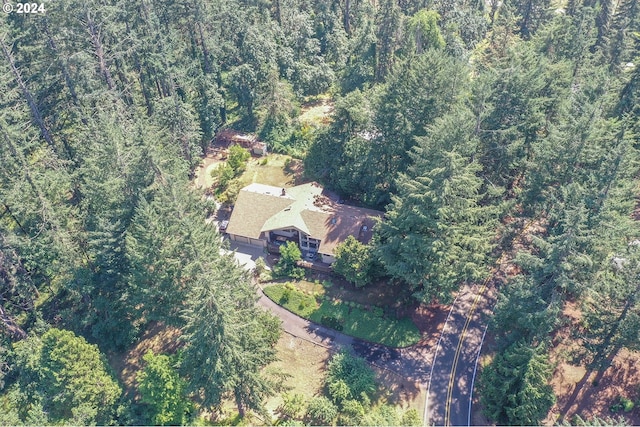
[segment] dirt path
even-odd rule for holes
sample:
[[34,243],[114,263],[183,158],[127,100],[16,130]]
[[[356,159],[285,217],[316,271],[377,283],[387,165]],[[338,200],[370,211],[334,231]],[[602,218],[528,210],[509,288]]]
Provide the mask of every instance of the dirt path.
[[221,158],[220,152],[210,149],[205,156],[202,161],[201,165],[196,169],[195,174],[196,178],[195,179],[196,186],[199,188],[207,188],[212,185],[213,181],[210,175],[217,165],[225,162]]

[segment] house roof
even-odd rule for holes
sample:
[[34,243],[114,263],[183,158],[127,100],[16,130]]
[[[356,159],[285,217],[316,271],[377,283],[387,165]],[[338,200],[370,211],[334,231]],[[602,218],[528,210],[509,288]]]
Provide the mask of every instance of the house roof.
[[366,244],[372,238],[372,228],[375,223],[374,217],[382,217],[382,212],[338,203],[326,194],[322,187],[315,182],[285,189],[259,184],[252,184],[242,189],[239,194],[227,228],[228,233],[257,239],[264,232],[281,229],[295,228],[320,241],[319,253],[332,254],[337,245],[351,235]]

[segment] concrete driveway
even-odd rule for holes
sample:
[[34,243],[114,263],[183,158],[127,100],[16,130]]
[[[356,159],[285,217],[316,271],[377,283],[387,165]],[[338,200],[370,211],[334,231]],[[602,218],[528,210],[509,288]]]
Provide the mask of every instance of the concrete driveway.
[[246,269],[250,271],[255,268],[255,261],[260,257],[266,260],[267,253],[266,252],[266,248],[261,248],[254,246],[247,245],[238,243],[237,242],[229,241],[230,245],[229,246],[231,251],[233,251],[235,258],[239,265]]

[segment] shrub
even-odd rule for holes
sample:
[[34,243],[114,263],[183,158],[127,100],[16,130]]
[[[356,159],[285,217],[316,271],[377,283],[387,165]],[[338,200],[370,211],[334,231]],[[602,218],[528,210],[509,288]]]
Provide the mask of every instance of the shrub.
[[250,156],[250,153],[245,149],[238,145],[234,145],[229,148],[229,155],[227,161],[227,166],[230,167],[233,172],[234,176],[237,176],[243,172],[246,168],[246,163]]
[[259,257],[255,262],[255,266],[253,271],[254,275],[259,279],[266,270],[266,263],[263,257]]
[[311,423],[315,425],[331,425],[333,420],[337,417],[338,413],[337,407],[327,398],[323,396],[312,399],[309,403],[307,409],[307,415]]
[[224,189],[228,184],[235,176],[234,171],[231,167],[226,164],[219,164],[216,168],[211,171],[211,175],[215,182],[218,187]]
[[227,185],[225,190],[220,193],[217,198],[219,202],[226,205],[230,205],[234,204],[238,196],[243,184],[238,178],[231,180]]
[[625,412],[629,412],[634,409],[634,404],[630,399],[623,397],[621,397],[620,400],[620,405],[622,406],[622,410]]
[[364,399],[368,400],[375,391],[376,387],[374,372],[362,358],[356,357],[345,351],[335,354],[328,365],[328,370],[327,381],[330,390],[332,383],[341,381],[345,383],[349,390],[349,396],[353,399],[360,400]]
[[283,397],[283,404],[279,408],[280,413],[287,418],[291,418],[295,419],[300,418],[303,414],[305,407],[305,398],[303,395],[295,393],[293,394],[288,393],[284,393],[282,397]]
[[191,404],[187,396],[186,390],[187,384],[185,380],[180,377],[174,368],[175,361],[166,355],[155,355],[152,351],[148,351],[143,358],[146,365],[143,371],[138,375],[139,389],[141,400],[149,409],[149,418],[154,425],[184,425],[187,421],[187,415],[191,409]]
[[345,279],[359,287],[363,287],[371,281],[371,252],[370,247],[361,243],[352,236],[349,236],[346,240],[337,247],[335,251],[335,256],[336,260],[333,266],[334,271],[344,277]]
[[356,400],[346,400],[342,402],[342,411],[340,418],[340,425],[361,425],[364,416],[366,411],[364,405]]
[[342,324],[336,317],[327,315],[323,315],[321,318],[321,322],[322,324],[338,331],[342,331],[343,330],[343,326]]
[[276,276],[282,277],[287,276],[298,279],[304,278],[305,272],[303,268],[297,267],[297,263],[301,258],[301,252],[298,246],[293,242],[289,241],[280,247],[280,258],[278,262],[274,267],[273,272]]
[[348,399],[351,398],[351,392],[350,388],[344,380],[340,379],[328,384],[329,395],[333,401],[335,403],[339,404]]
[[291,290],[287,288],[288,289],[285,289],[279,301],[281,305],[282,304],[283,305],[289,302],[291,294]]
[[405,426],[422,426],[422,420],[416,409],[409,409],[403,414],[402,421],[402,425]]

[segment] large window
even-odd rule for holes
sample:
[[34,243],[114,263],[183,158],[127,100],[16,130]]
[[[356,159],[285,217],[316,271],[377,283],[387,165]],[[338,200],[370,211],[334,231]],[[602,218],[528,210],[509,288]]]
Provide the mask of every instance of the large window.
[[320,243],[320,240],[308,237],[307,235],[301,235],[300,238],[300,245],[302,249],[317,251],[319,247]]

